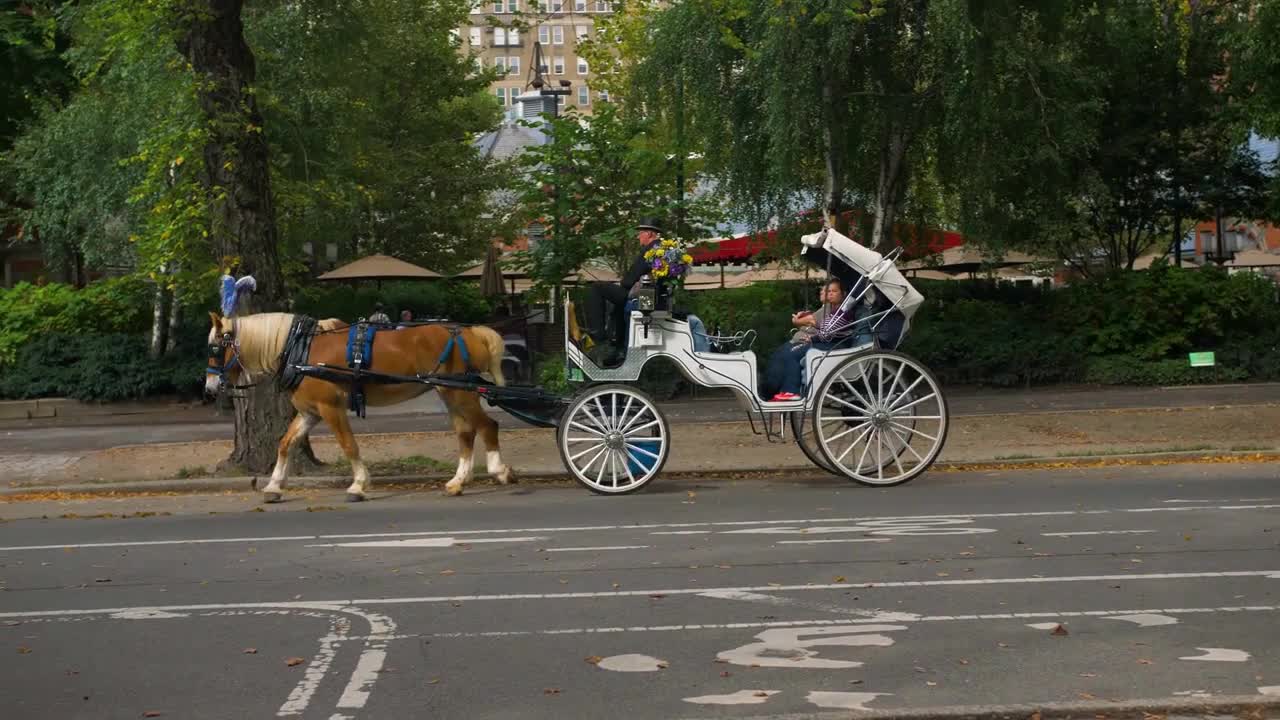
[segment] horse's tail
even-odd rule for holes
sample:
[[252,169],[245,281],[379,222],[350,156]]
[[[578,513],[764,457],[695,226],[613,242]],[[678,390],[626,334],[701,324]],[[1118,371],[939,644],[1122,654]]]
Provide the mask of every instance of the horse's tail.
[[478,337],[484,345],[488,352],[489,364],[488,368],[477,368],[489,372],[497,385],[504,386],[506,382],[502,369],[502,363],[505,353],[505,344],[500,334],[488,326],[472,326],[470,329],[474,336]]

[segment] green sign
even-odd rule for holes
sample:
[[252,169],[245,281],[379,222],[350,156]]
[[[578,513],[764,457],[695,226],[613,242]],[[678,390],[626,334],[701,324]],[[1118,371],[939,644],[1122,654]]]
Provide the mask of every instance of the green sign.
[[1211,367],[1215,365],[1215,356],[1214,352],[1193,352],[1189,354],[1189,361],[1190,367]]

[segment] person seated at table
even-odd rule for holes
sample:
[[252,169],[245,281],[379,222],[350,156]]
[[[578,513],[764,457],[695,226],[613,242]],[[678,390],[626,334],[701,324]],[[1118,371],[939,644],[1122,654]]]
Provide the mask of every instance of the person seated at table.
[[776,401],[797,400],[802,380],[801,376],[803,356],[810,348],[819,328],[831,310],[839,307],[844,298],[844,289],[840,280],[832,277],[819,290],[820,307],[815,311],[801,311],[793,314],[791,321],[796,329],[789,340],[775,350],[768,361],[764,388],[762,395]]

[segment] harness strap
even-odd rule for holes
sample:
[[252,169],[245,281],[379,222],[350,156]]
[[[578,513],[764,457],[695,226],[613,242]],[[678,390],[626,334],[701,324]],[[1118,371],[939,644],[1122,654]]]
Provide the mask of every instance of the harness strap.
[[450,336],[443,349],[440,355],[435,368],[432,372],[433,375],[442,367],[446,364],[456,344],[459,353],[464,364],[464,370],[470,367],[471,363],[470,358],[470,354],[465,341],[462,335],[463,328],[455,326],[450,328]]

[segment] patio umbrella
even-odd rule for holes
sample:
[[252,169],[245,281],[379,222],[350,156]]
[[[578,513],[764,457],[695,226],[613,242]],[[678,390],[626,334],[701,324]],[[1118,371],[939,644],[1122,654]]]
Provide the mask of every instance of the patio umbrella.
[[320,275],[317,279],[324,281],[350,281],[366,279],[377,280],[402,279],[440,279],[441,275],[425,268],[384,255],[370,255]]
[[484,261],[480,281],[480,290],[484,297],[496,297],[505,294],[505,289],[503,285],[503,273],[499,266],[499,253],[496,245],[490,244],[489,248]]

